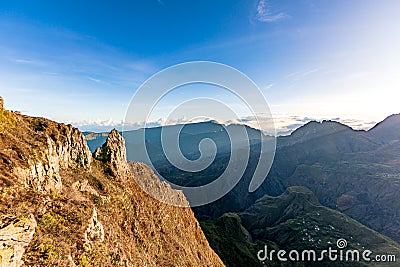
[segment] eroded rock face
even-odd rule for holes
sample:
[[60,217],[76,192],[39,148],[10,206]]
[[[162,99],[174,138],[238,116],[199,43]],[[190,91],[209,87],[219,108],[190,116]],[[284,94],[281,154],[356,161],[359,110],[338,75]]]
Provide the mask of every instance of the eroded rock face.
[[21,259],[26,247],[28,246],[33,237],[35,230],[37,226],[37,222],[32,214],[26,218],[22,217],[18,218],[12,215],[1,214],[0,217],[0,267],[15,267],[20,266],[24,263]]
[[91,248],[90,242],[95,241],[103,242],[104,240],[104,229],[102,223],[98,220],[97,213],[96,209],[94,207],[92,216],[89,220],[88,226],[84,235],[85,244],[85,248],[88,252]]
[[[115,130],[111,132],[105,145],[99,149],[97,155],[102,161],[91,162],[91,156],[83,136],[77,129],[42,118],[31,117],[3,110],[0,117],[0,214],[15,214],[0,220],[0,266],[113,266],[223,266],[222,262],[209,246],[190,208],[180,208],[162,203],[152,198],[137,185],[133,176],[142,176],[140,181],[165,197],[169,194],[174,195],[179,203],[186,201],[182,193],[169,189],[167,184],[161,183],[148,166],[137,164],[130,172],[126,159],[126,153],[122,137]],[[54,194],[42,193],[53,189],[61,189]],[[33,216],[38,219],[38,228]]]
[[107,139],[103,146],[96,149],[94,153],[94,158],[101,161],[105,162],[109,162],[111,165],[111,170],[114,176],[124,179],[128,178],[130,174],[129,169],[126,158],[126,152],[125,143],[123,138],[115,128],[109,134]]
[[56,171],[58,166],[65,168],[78,166],[89,169],[92,158],[88,147],[85,139],[81,132],[77,129],[69,125],[63,129],[65,133],[65,138],[62,140],[56,136],[47,136],[47,145],[48,145],[46,153],[47,160],[49,164],[54,166]]
[[91,186],[89,185],[88,180],[82,180],[80,181],[76,181],[72,186],[77,190],[81,192],[86,192],[91,194],[95,196],[99,196],[98,192]]
[[4,101],[2,97],[0,95],[0,110],[3,110],[4,108]]
[[47,147],[43,150],[44,154],[44,157],[41,161],[33,162],[33,160],[28,160],[30,168],[26,169],[17,168],[15,171],[19,177],[23,177],[25,185],[33,188],[40,192],[48,192],[52,190],[60,191],[62,188],[62,179],[59,173],[60,168],[79,167],[90,169],[92,157],[84,137],[80,131],[68,124],[63,130],[65,133],[64,139],[46,135],[47,143]]

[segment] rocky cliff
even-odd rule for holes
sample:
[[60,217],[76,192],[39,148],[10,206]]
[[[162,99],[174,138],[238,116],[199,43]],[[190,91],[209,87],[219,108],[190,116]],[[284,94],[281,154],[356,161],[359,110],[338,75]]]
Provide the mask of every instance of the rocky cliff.
[[108,136],[105,143],[101,147],[97,148],[93,156],[98,160],[109,163],[110,170],[115,177],[123,178],[124,180],[129,179],[131,175],[129,169],[126,158],[126,150],[124,140],[117,130],[113,129]]
[[126,153],[122,138],[115,129],[110,133],[105,144],[92,155],[81,132],[70,125],[60,124],[46,119],[29,117],[0,108],[0,266],[223,266],[222,262],[210,247],[201,229],[190,208],[181,208],[167,205],[152,198],[139,188],[136,181],[143,183],[151,190],[157,190],[183,204],[187,202],[182,193],[171,189],[167,184],[161,183],[151,170],[143,164],[126,162]]

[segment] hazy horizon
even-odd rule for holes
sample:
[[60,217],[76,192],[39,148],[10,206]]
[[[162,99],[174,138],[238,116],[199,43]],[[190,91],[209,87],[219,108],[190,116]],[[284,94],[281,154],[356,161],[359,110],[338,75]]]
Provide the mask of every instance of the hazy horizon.
[[[149,123],[144,127],[143,125],[134,125],[132,128],[122,123],[118,125],[113,125],[111,129],[110,126],[98,126],[100,125],[93,126],[83,125],[85,126],[72,125],[78,128],[83,132],[104,133],[109,133],[112,129],[116,129],[119,131],[131,131],[145,129],[158,128],[166,126],[171,126],[191,124],[213,122],[226,126],[233,125],[245,125],[255,129],[260,130],[255,124],[249,123],[245,121],[217,121],[210,118],[202,120],[192,121],[185,121],[181,120],[174,123],[163,123],[162,121]],[[350,127],[354,130],[362,130],[367,131],[373,128],[382,121],[390,116],[395,115],[400,115],[398,114],[391,114],[387,116],[383,119],[379,121],[374,121],[367,123],[363,123],[362,121],[354,120],[343,120],[339,118],[324,118],[320,119],[304,118],[302,119],[296,116],[292,116],[293,123],[288,125],[285,124],[284,128],[276,127],[276,136],[284,136],[289,135],[301,127],[311,122],[316,122],[321,123],[325,121],[329,121],[338,122],[342,124]]]

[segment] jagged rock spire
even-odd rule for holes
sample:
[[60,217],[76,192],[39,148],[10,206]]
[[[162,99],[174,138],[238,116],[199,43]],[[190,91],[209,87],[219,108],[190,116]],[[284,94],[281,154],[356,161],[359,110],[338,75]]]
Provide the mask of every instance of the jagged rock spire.
[[101,161],[105,162],[109,162],[111,165],[111,169],[114,176],[121,178],[127,178],[130,174],[128,165],[127,164],[125,143],[123,138],[115,128],[109,134],[107,139],[105,143],[94,152],[94,158]]
[[4,100],[0,95],[0,110],[4,110]]

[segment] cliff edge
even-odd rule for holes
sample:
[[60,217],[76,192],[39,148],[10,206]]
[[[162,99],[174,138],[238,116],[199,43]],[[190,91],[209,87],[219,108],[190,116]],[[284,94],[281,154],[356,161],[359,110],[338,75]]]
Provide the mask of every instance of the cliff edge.
[[79,130],[71,126],[41,118],[30,117],[3,109],[3,101],[1,98],[0,119],[0,228],[0,266],[223,266],[222,262],[209,245],[191,209],[172,206],[159,202],[148,195],[135,183],[135,177],[178,201],[186,203],[183,193],[171,189],[167,184],[161,183],[149,167],[140,163],[127,163],[123,139],[116,130],[111,131],[104,145],[92,155],[87,146],[85,138]]

